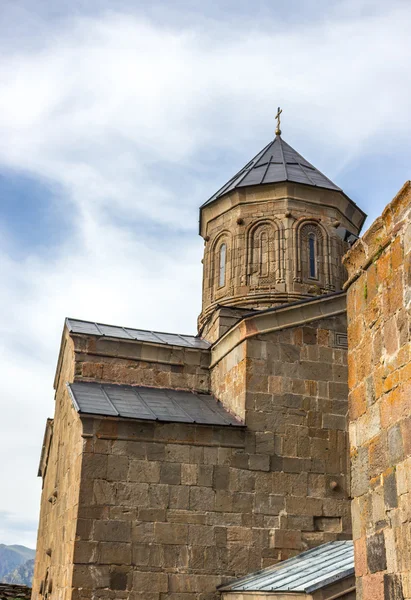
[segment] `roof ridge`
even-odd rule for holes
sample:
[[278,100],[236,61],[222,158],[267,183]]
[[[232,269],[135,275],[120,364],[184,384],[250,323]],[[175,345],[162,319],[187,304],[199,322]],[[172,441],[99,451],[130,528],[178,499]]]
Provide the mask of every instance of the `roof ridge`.
[[279,146],[282,158],[282,162],[284,169],[285,180],[287,181],[288,179],[288,175],[285,158],[284,155],[283,147],[282,145],[283,141],[280,135],[278,136],[279,140]]

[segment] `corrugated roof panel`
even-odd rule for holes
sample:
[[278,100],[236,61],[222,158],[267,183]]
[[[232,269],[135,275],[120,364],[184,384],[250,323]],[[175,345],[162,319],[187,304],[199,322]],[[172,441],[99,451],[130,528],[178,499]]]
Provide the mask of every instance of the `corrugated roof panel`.
[[127,339],[152,343],[185,347],[190,347],[198,349],[207,349],[211,346],[207,341],[196,336],[183,335],[170,333],[149,331],[97,323],[68,318],[67,317],[66,322],[70,332],[89,335],[104,336],[120,339]]
[[244,426],[238,421],[224,409],[221,403],[210,395],[188,391],[113,384],[103,384],[92,382],[75,382],[68,385],[76,409],[81,413],[160,421],[171,422],[197,423],[207,425],[230,426]]
[[307,551],[295,557],[251,575],[245,577],[226,586],[221,586],[220,590],[250,592],[254,591],[267,592],[302,592],[309,593],[327,586],[336,581],[352,576],[354,572],[354,554],[352,541],[337,541],[328,543]]

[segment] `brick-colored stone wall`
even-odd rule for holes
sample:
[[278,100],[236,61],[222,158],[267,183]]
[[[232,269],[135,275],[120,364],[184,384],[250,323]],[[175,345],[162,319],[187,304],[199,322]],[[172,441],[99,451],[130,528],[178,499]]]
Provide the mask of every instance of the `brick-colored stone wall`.
[[411,348],[410,325],[411,290],[411,183],[408,182],[361,239],[354,246],[344,259],[349,275],[348,281],[350,446],[352,466],[353,524],[357,582],[357,596],[358,600],[411,599],[411,373],[410,354]]
[[61,600],[69,600],[71,596],[71,584],[73,564],[73,556],[80,484],[80,474],[83,445],[81,421],[73,407],[65,385],[65,381],[72,381],[74,372],[74,346],[69,336],[63,339],[62,364],[56,391],[55,414],[50,443],[43,450],[42,465],[43,484],[33,584],[33,599],[37,599],[51,592]]

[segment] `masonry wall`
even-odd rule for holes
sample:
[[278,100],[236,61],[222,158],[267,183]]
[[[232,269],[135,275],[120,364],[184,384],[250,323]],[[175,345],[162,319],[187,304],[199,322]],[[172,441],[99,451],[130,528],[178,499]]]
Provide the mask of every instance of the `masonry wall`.
[[[56,429],[53,436],[44,483],[34,594],[38,598],[41,584],[48,577],[62,599],[130,598],[134,600],[217,600],[216,586],[289,557],[308,547],[350,535],[346,462],[346,377],[345,320],[342,314],[300,326],[255,336],[238,344],[209,370],[211,352],[104,339],[65,332],[56,380]],[[107,418],[77,417],[67,392],[67,380],[121,383],[213,391],[231,412],[244,417],[245,429],[156,423]],[[310,310],[327,310],[321,302]],[[293,313],[297,319],[302,316],[298,307]],[[344,302],[333,305],[343,312]],[[57,486],[57,499],[49,502]]]
[[256,474],[248,472],[243,430],[178,424],[162,424],[93,419],[86,419],[83,424],[87,441],[83,462],[77,539],[74,556],[73,598],[132,598],[136,600],[210,600],[219,597],[215,587],[222,582],[260,567],[264,551],[268,546],[268,530],[264,526],[262,513],[252,518]]
[[210,385],[209,367],[210,355],[209,350],[204,350],[167,345],[154,344],[142,342],[111,339],[102,337],[72,334],[70,338],[74,342],[75,379],[83,381],[99,381],[154,387],[173,388],[203,391],[208,392]]
[[80,474],[83,445],[81,422],[69,399],[65,383],[73,379],[74,365],[74,348],[70,338],[63,338],[62,366],[57,384],[54,422],[48,425],[53,428],[50,442],[44,447],[41,466],[43,482],[33,584],[32,599],[38,599],[52,595],[60,600],[69,600],[71,596],[71,586],[75,533],[77,525],[77,514],[80,485]]
[[245,419],[247,430],[245,441],[249,469],[254,472],[255,481],[253,511],[264,516],[263,523],[268,530],[269,544],[261,567],[292,556],[303,550],[328,541],[351,537],[348,466],[346,321],[345,315],[314,321],[306,325],[251,337],[235,347],[212,368],[211,380],[213,393],[233,412]]
[[410,349],[411,267],[411,184],[408,182],[361,239],[346,256],[345,262],[350,278],[348,283],[350,422],[350,448],[352,464],[353,524],[357,582],[357,596],[358,600],[411,599],[411,376]]

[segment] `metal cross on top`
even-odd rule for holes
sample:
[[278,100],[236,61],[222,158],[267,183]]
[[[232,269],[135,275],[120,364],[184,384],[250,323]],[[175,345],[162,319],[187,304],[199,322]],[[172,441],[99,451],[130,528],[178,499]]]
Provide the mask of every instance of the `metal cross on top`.
[[275,117],[277,120],[277,125],[275,133],[277,135],[281,135],[280,122],[280,116],[282,112],[282,108],[281,110],[279,106],[277,112],[277,113]]

